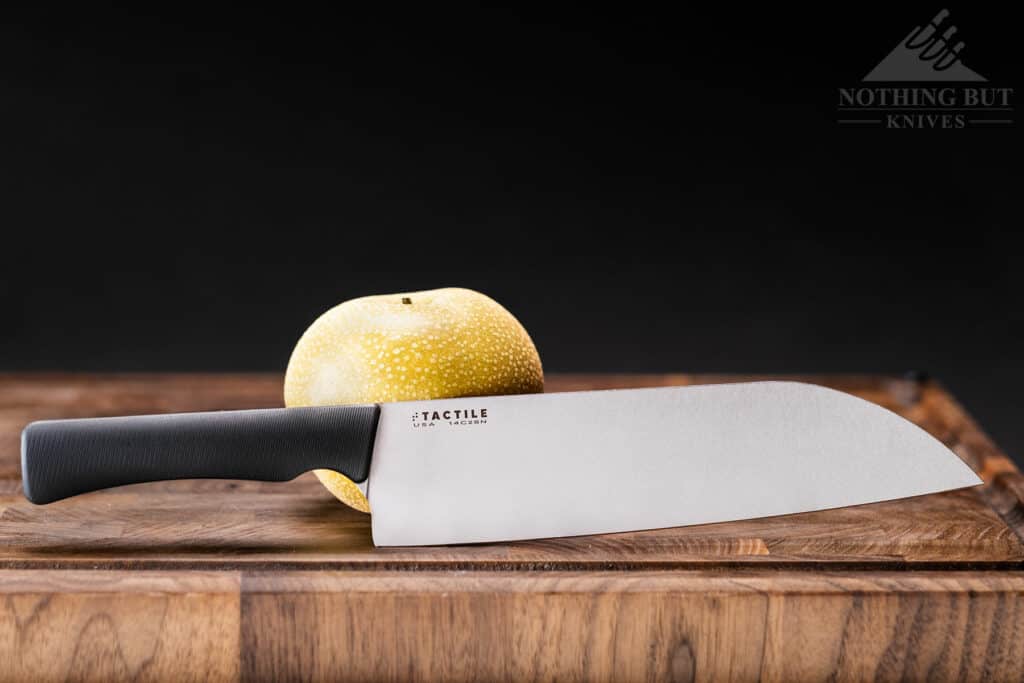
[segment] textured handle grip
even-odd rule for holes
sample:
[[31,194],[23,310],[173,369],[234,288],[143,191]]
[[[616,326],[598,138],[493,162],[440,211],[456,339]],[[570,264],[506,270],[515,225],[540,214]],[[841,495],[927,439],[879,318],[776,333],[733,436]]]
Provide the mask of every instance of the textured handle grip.
[[334,469],[359,483],[367,478],[380,409],[374,405],[213,412],[32,422],[22,432],[22,471],[24,495],[33,503],[43,504],[91,491],[133,483],[175,479],[206,478],[286,481],[312,469]]

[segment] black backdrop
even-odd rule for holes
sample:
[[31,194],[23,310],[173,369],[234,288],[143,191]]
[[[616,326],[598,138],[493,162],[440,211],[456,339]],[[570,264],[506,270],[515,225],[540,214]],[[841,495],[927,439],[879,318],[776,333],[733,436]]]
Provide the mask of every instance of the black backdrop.
[[[615,16],[534,14],[342,16],[226,15],[8,18],[0,33],[0,140],[3,245],[0,369],[283,370],[295,339],[319,312],[344,299],[370,294],[457,284],[483,290],[510,308],[532,333],[549,371],[929,371],[948,384],[1013,456],[1024,454],[1019,398],[1024,380],[1019,227],[1022,174],[1018,125],[918,132],[837,125],[837,87],[854,85],[899,40],[941,8],[925,4],[825,11],[751,11],[729,3],[717,13],[677,14],[625,6]],[[965,43],[964,62],[998,84],[1014,86],[1021,70],[1018,30],[1006,8],[951,5]]]

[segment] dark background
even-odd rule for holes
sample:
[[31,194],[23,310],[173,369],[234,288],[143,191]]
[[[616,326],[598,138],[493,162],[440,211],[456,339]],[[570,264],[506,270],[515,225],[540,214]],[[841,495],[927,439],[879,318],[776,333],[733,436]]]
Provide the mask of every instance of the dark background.
[[[837,87],[856,84],[913,26],[927,22],[942,5],[897,5],[831,13],[759,11],[727,5],[719,13],[677,14],[626,6],[616,14],[407,14],[395,8],[387,18],[348,15],[92,16],[9,17],[0,31],[0,191],[4,249],[0,315],[0,369],[137,370],[283,370],[293,343],[318,313],[343,300],[366,294],[457,285],[483,290],[514,311],[534,337],[548,371],[929,371],[948,385],[1012,456],[1024,456],[1019,399],[1024,381],[1020,212],[1021,169],[1019,126],[930,132],[843,128],[836,124]],[[1014,86],[1021,71],[1019,30],[1008,9],[954,4],[952,17],[967,45],[963,61],[998,85]]]

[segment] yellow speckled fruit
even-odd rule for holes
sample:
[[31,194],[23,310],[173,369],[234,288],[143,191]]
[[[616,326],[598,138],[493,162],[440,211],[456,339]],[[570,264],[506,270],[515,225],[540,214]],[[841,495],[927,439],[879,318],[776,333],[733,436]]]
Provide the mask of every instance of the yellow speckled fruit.
[[[321,315],[304,333],[291,355],[285,378],[285,403],[288,407],[387,402],[504,394],[543,392],[543,373],[539,355],[526,330],[509,312],[492,299],[476,291],[459,288],[446,288],[426,291],[364,297],[344,302]],[[338,499],[359,510],[369,512],[368,500],[350,479],[332,471],[316,470],[317,477]]]

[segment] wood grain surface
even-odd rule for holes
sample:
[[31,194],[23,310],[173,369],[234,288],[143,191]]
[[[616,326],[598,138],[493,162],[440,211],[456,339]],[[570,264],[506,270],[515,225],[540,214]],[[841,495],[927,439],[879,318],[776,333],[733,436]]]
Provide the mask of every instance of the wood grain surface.
[[[868,376],[802,377],[856,394],[902,414],[939,437],[984,477],[983,487],[871,505],[757,520],[613,535],[472,546],[376,549],[370,540],[369,517],[338,504],[310,474],[285,484],[218,481],[182,481],[122,487],[36,508],[20,494],[19,432],[34,419],[280,406],[281,378],[267,375],[41,375],[0,375],[0,680],[780,680],[1024,680],[1024,478],[943,388],[930,380]],[[750,376],[551,376],[548,391],[747,380]]]

